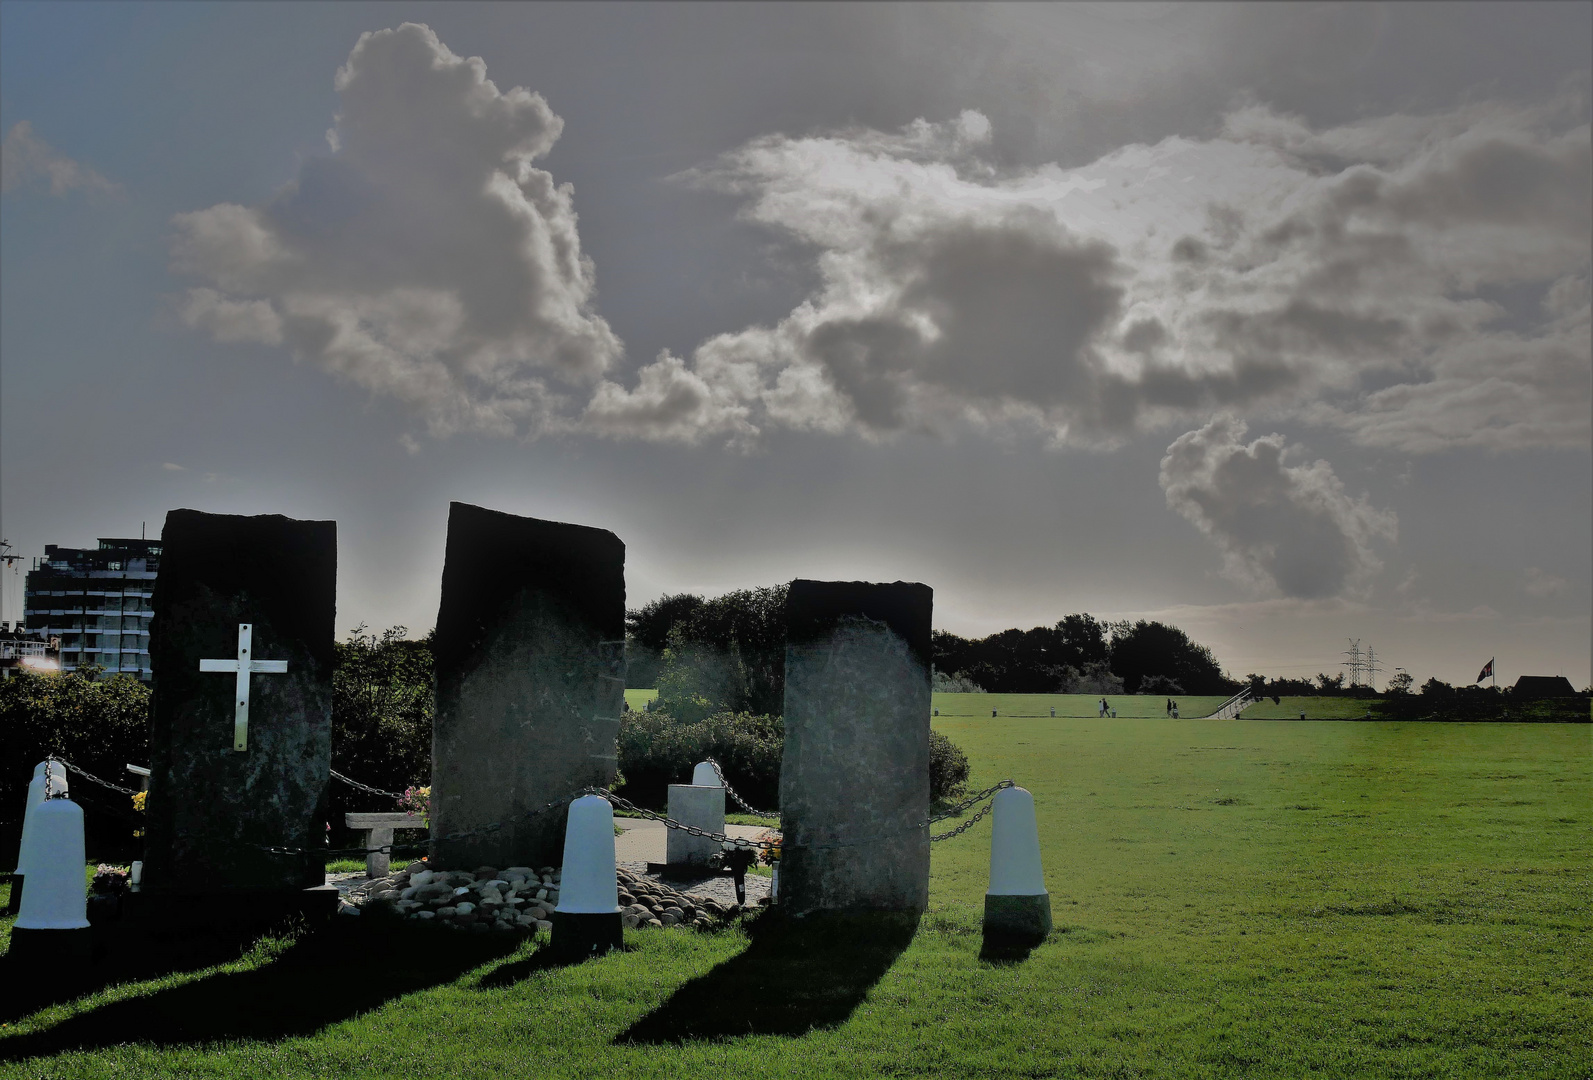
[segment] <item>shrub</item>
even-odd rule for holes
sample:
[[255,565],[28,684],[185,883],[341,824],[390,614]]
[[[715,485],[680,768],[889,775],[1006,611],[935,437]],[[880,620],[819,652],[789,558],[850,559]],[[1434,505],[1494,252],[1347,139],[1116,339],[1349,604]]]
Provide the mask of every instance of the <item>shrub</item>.
[[[96,668],[64,673],[21,672],[0,683],[0,761],[6,764],[0,772],[0,864],[14,866],[21,827],[21,812],[34,766],[52,752],[110,783],[135,787],[124,768],[127,763],[149,765],[150,688],[129,675],[98,679]],[[91,812],[85,815],[89,850],[116,857],[130,853],[136,820],[127,797],[74,775],[69,776],[71,798]]]
[[1064,665],[1059,683],[1060,692],[1067,694],[1118,695],[1124,693],[1124,680],[1113,673],[1105,661],[1094,661],[1084,665],[1083,670]]
[[688,782],[694,765],[710,756],[720,763],[729,784],[760,810],[774,810],[777,805],[784,730],[782,717],[721,712],[694,720],[680,720],[662,707],[646,712],[628,712],[622,716],[618,742],[619,767],[626,779],[625,796],[632,801],[656,810],[666,807],[668,784]]
[[[431,636],[411,642],[404,627],[395,626],[377,635],[361,624],[346,641],[336,642],[332,711],[332,768],[358,781],[389,791],[402,792],[430,783],[434,668]],[[351,811],[388,811],[407,808],[334,780],[329,789],[327,820],[332,826],[330,841],[335,846],[356,846],[359,834],[344,827],[344,814]]]
[[932,691],[944,693],[985,693],[984,688],[963,674],[948,674],[939,670],[934,670],[932,677]]
[[948,737],[938,732],[930,731],[930,795],[932,803],[957,798],[965,792],[970,769],[967,757]]

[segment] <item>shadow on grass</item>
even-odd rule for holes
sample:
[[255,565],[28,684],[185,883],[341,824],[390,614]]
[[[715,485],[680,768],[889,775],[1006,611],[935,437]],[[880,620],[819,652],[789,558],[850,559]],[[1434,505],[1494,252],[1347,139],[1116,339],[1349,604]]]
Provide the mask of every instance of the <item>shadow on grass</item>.
[[[397,997],[448,982],[519,947],[520,940],[377,923],[342,919],[321,930],[285,943],[277,955],[253,970],[213,973],[173,987],[159,988],[83,1011],[46,1030],[0,1039],[0,1061],[14,1061],[72,1050],[92,1050],[127,1043],[162,1046],[225,1039],[272,1040],[310,1034],[326,1026],[376,1008]],[[106,987],[197,969],[239,958],[239,942],[222,940],[191,945],[177,963],[156,963],[151,957],[132,955],[96,966],[89,978],[47,986],[8,966],[4,976],[8,991],[17,990],[23,1000],[7,1004],[7,1017],[27,1016],[53,1003],[77,1000]]]
[[983,940],[978,958],[981,962],[995,966],[1014,966],[1023,963],[1041,942],[1032,940],[1015,940],[986,935]]
[[655,1044],[733,1038],[753,1034],[797,1035],[842,1024],[912,941],[919,919],[911,914],[821,914],[793,920],[774,908],[746,924],[751,943],[742,953],[681,986],[669,1000],[616,1037],[615,1044]]

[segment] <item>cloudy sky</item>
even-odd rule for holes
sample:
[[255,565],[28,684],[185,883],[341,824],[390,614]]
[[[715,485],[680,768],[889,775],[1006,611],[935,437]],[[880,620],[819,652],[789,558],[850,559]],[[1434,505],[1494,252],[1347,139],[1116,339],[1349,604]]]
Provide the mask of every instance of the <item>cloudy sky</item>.
[[[630,602],[810,577],[921,580],[936,588],[936,625],[968,635],[1053,622],[1070,611],[1171,620],[1210,645],[1231,673],[1335,673],[1353,636],[1386,666],[1465,683],[1494,655],[1502,678],[1557,673],[1589,683],[1593,507],[1589,102],[1593,5],[448,5],[0,4],[0,425],[0,529],[23,555],[158,528],[171,507],[337,519],[340,625],[433,624],[449,500],[610,528],[627,541]],[[3,617],[20,615],[21,578],[7,572]]]

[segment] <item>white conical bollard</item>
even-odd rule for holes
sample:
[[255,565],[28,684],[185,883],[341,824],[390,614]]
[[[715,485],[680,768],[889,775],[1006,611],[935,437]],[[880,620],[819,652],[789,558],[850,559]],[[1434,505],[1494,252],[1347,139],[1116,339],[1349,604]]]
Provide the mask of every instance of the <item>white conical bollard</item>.
[[1002,790],[994,796],[991,848],[990,883],[985,902],[984,931],[987,941],[1037,944],[1050,932],[1052,925],[1049,898],[1043,878],[1034,801],[1031,793],[1019,786]]
[[66,798],[53,798],[38,805],[33,820],[36,846],[19,915],[12,930],[10,956],[15,960],[75,957],[87,959],[90,949],[85,878],[84,818],[81,808]]
[[571,803],[567,819],[559,900],[554,914],[551,944],[555,954],[566,960],[581,960],[622,946],[623,926],[618,900],[612,806],[600,796],[586,795]]
[[27,866],[36,845],[32,838],[34,834],[32,826],[36,808],[45,801],[45,776],[47,764],[51,777],[51,794],[64,795],[69,789],[65,767],[60,761],[40,762],[36,767],[27,791],[24,815],[24,822],[15,876],[13,880],[7,912],[14,915],[19,909]]

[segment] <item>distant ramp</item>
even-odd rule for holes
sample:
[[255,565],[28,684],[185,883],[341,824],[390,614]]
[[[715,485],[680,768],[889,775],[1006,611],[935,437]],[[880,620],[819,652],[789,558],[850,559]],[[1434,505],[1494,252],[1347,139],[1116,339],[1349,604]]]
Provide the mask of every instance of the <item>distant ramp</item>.
[[1236,719],[1245,708],[1256,700],[1248,686],[1226,700],[1212,713],[1198,719]]

